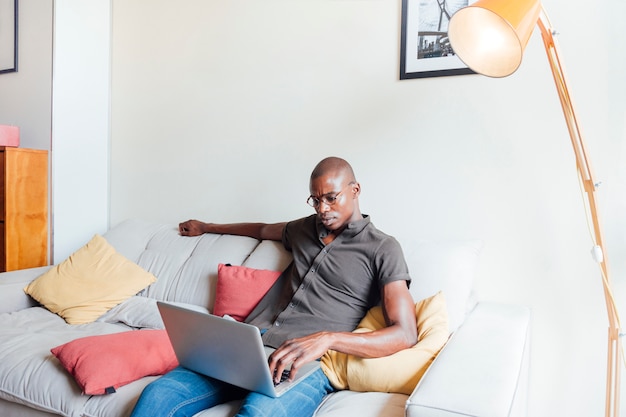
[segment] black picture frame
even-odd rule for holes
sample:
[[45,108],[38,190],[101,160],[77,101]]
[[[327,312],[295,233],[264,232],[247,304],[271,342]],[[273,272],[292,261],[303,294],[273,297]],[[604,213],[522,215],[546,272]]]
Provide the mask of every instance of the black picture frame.
[[[448,41],[447,32],[449,18],[459,9],[472,3],[476,0],[432,0],[428,2],[417,0],[402,0],[400,71],[400,80],[420,78],[474,74],[454,53]],[[424,7],[419,7],[422,2]]]
[[0,74],[13,72],[17,72],[18,68],[18,0],[0,0]]

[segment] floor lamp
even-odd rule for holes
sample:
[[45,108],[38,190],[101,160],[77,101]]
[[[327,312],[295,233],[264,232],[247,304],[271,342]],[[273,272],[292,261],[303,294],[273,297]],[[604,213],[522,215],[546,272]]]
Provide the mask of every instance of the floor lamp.
[[619,398],[621,362],[620,329],[619,317],[611,289],[611,284],[600,223],[598,217],[595,195],[596,184],[593,179],[587,151],[581,134],[560,61],[556,42],[553,37],[555,33],[539,0],[480,0],[456,12],[449,23],[448,34],[453,50],[466,65],[477,73],[493,77],[503,77],[512,74],[520,65],[523,53],[535,25],[539,27],[565,118],[575,155],[578,173],[583,186],[594,242],[591,255],[599,263],[609,322],[605,417],[617,417],[619,413]]

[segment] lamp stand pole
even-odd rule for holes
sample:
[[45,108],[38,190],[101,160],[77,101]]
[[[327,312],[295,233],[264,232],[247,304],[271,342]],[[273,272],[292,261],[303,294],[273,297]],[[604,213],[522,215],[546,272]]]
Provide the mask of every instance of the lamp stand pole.
[[620,387],[620,371],[621,367],[620,356],[621,350],[619,317],[611,289],[611,285],[601,229],[598,217],[595,195],[596,183],[594,182],[588,156],[566,83],[565,76],[560,63],[557,46],[549,20],[544,10],[542,9],[537,23],[540,29],[550,65],[564,114],[576,159],[577,170],[586,193],[586,200],[591,218],[596,249],[600,253],[595,258],[600,267],[609,323],[606,392],[606,417],[618,417],[619,413]]

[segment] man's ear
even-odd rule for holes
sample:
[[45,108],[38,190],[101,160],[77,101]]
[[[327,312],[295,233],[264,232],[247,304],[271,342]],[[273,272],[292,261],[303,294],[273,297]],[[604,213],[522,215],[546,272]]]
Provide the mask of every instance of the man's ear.
[[359,197],[361,189],[360,183],[356,182],[355,182],[352,187],[353,198]]

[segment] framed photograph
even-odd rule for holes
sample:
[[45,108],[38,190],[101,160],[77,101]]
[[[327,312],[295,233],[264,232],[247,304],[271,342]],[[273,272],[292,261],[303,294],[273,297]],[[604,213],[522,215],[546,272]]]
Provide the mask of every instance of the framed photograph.
[[0,73],[17,72],[18,44],[18,0],[0,0]]
[[474,2],[476,0],[402,0],[401,42],[400,79],[407,79],[468,74],[474,73],[456,56],[450,45],[448,37],[448,26],[451,16],[458,10]]

